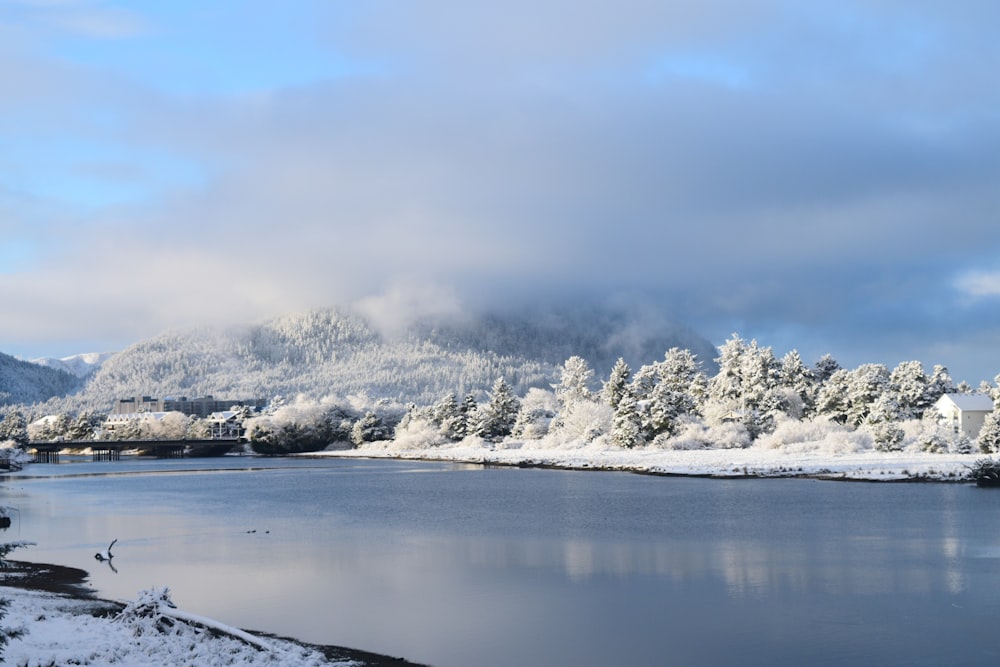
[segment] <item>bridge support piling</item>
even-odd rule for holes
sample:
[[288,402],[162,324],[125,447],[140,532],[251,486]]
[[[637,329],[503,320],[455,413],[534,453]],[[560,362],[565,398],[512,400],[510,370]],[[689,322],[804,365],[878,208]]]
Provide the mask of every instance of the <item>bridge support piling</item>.
[[120,448],[108,448],[106,449],[92,449],[92,461],[116,461],[120,460]]
[[36,449],[34,455],[33,459],[35,463],[59,463],[59,450],[40,449]]

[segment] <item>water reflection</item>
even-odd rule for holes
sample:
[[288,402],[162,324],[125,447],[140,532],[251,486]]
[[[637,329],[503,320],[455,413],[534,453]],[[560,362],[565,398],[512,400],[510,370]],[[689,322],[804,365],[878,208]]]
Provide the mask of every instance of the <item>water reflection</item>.
[[[224,473],[35,479],[2,491],[22,508],[17,536],[40,544],[22,555],[90,570],[93,585],[104,596],[127,599],[149,586],[170,586],[180,606],[236,625],[299,637],[308,641],[351,645],[447,666],[485,664],[662,664],[664,646],[670,646],[673,664],[730,664],[754,651],[774,662],[814,663],[818,648],[830,665],[860,659],[866,662],[920,662],[932,641],[954,657],[959,640],[983,653],[970,628],[997,615],[998,572],[977,566],[971,556],[997,558],[998,516],[963,487],[836,484],[653,479],[624,475],[365,462],[355,466],[231,471]],[[92,555],[116,536],[115,571],[96,565]]]

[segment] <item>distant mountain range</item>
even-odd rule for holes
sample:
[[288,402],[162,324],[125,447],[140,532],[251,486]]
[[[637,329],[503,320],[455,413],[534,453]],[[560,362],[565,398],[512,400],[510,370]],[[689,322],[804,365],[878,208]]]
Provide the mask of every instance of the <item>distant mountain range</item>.
[[501,375],[522,395],[529,387],[547,387],[556,380],[561,363],[574,354],[587,359],[595,370],[596,380],[605,379],[616,358],[624,357],[634,368],[661,358],[669,347],[690,348],[714,373],[715,348],[708,341],[684,327],[624,309],[584,308],[418,320],[400,333],[383,335],[358,313],[331,308],[292,314],[256,324],[219,330],[205,328],[165,333],[111,355],[84,355],[32,365],[3,355],[19,370],[16,375],[0,366],[0,404],[48,402],[34,407],[43,412],[107,411],[118,398],[140,395],[167,397],[269,398],[302,394],[316,398],[360,394],[407,403],[431,404],[450,392],[481,394]]
[[98,370],[103,362],[112,357],[115,353],[84,353],[58,359],[48,357],[30,360],[32,363],[67,372],[79,378],[85,378]]

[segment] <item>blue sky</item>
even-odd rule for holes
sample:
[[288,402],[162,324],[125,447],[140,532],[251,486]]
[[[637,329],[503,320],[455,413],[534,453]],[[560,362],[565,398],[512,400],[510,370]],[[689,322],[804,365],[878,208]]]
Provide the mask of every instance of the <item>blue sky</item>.
[[1000,373],[1000,48],[1000,6],[993,2],[719,0],[673,1],[348,2],[9,0],[0,4],[0,219],[0,351],[28,358],[113,350],[173,328],[252,321],[313,306],[354,304],[393,314],[553,300],[640,300],[720,344],[733,332],[813,361],[828,352],[846,366],[914,360],[949,366],[955,378],[976,384]]

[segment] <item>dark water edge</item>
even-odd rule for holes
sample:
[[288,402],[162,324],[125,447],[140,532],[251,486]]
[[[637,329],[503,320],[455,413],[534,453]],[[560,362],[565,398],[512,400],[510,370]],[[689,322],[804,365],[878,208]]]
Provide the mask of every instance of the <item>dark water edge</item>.
[[[96,616],[105,616],[122,611],[122,603],[99,598],[85,585],[90,573],[81,569],[59,565],[8,560],[0,573],[0,585],[15,588],[45,592],[93,603],[88,608],[88,612]],[[284,640],[317,651],[332,661],[354,661],[365,667],[428,667],[402,659],[361,650],[335,646],[310,644],[293,638],[244,629],[255,636]]]

